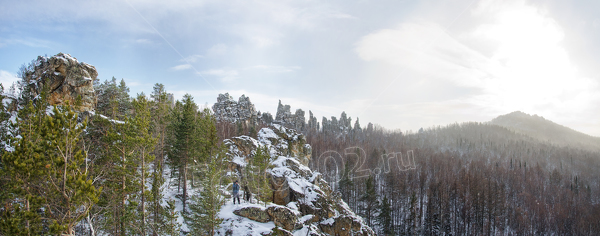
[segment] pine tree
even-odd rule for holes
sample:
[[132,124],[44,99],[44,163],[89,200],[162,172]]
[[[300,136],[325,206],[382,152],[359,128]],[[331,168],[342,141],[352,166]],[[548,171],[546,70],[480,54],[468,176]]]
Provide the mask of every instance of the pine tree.
[[[10,116],[9,112],[7,111],[7,107],[5,107],[4,102],[3,102],[5,98],[4,93],[4,88],[2,84],[0,82],[0,157],[5,150],[6,141],[8,140],[8,120]],[[2,166],[1,161],[0,163],[0,171]]]
[[219,188],[221,184],[221,179],[224,166],[224,148],[218,145],[218,140],[216,126],[216,121],[209,109],[205,109],[197,114],[195,122],[193,137],[196,147],[194,151],[193,160],[191,164],[196,171],[191,176],[199,175],[201,182],[201,186],[202,190],[199,195],[192,196],[192,202],[189,207],[189,212],[184,214],[193,235],[200,235],[208,232],[209,235],[214,235],[217,228],[223,219],[218,218],[218,213],[225,200],[219,193]]
[[148,213],[146,210],[146,200],[150,193],[150,192],[146,190],[146,181],[150,178],[150,174],[148,172],[148,163],[151,163],[154,159],[153,150],[156,144],[157,138],[152,137],[150,123],[150,112],[149,107],[150,103],[142,93],[132,102],[133,108],[133,117],[128,120],[129,125],[135,130],[137,131],[136,136],[132,137],[135,140],[131,141],[136,144],[136,149],[138,164],[140,168],[139,175],[140,173],[140,214],[141,218],[140,220],[141,226],[140,226],[142,235],[146,235],[146,230],[148,226],[146,222]]
[[378,225],[380,226],[382,235],[395,235],[393,228],[392,219],[392,215],[391,217],[392,210],[388,199],[385,195],[384,198],[379,206],[379,214],[377,217]]
[[350,162],[346,161],[344,168],[339,184],[339,188],[342,195],[342,199],[349,204],[350,204],[350,196],[353,188],[354,182],[353,184],[351,173]]
[[[2,211],[2,218],[0,224],[0,232],[7,235],[36,235],[41,234],[45,231],[41,220],[44,215],[38,213],[45,202],[43,198],[37,192],[35,187],[44,184],[43,179],[46,159],[44,155],[44,151],[40,144],[42,139],[41,135],[42,117],[45,116],[44,103],[34,107],[33,101],[29,101],[28,104],[18,111],[16,123],[11,124],[11,128],[15,133],[8,142],[8,146],[12,148],[12,152],[6,152],[2,154],[3,172],[3,177],[7,179],[6,185],[5,200]],[[19,134],[20,138],[15,137]]]
[[248,171],[247,175],[249,179],[249,186],[256,191],[256,195],[257,199],[263,201],[266,207],[267,202],[272,201],[272,190],[269,185],[267,177],[267,170],[269,166],[270,161],[270,157],[267,146],[259,146],[251,162],[246,169]]
[[104,154],[104,164],[111,166],[103,183],[109,190],[105,192],[101,204],[111,214],[104,217],[105,225],[104,229],[114,235],[141,234],[138,230],[139,216],[136,211],[139,205],[135,198],[136,194],[140,193],[141,179],[137,168],[140,163],[138,152],[139,143],[138,132],[137,128],[133,125],[132,118],[129,118],[124,121],[108,121],[110,124],[106,134],[103,138],[102,142],[106,143],[107,149]]
[[[6,150],[6,147],[8,139],[8,122],[9,114],[6,109],[3,102],[5,97],[4,94],[4,89],[2,84],[0,82],[0,158]],[[0,161],[0,189],[7,190],[8,188],[8,179],[6,175],[2,161]],[[9,191],[0,191],[0,205],[5,206],[7,202],[9,197],[7,193]],[[0,209],[0,220],[6,209]],[[0,225],[0,229],[2,228]]]
[[418,230],[417,224],[418,220],[418,216],[417,199],[416,195],[414,192],[411,194],[410,201],[408,211],[408,216],[405,220],[406,230],[403,235],[415,235]]
[[161,205],[160,202],[163,197],[161,187],[165,181],[163,176],[164,172],[164,158],[166,154],[166,144],[168,139],[167,134],[168,134],[167,129],[170,119],[169,113],[170,108],[167,94],[163,84],[155,84],[154,89],[151,95],[153,102],[151,106],[151,111],[153,115],[151,116],[152,122],[151,124],[152,128],[153,137],[157,139],[157,143],[154,150],[155,159],[153,164],[152,181],[150,209],[150,214],[152,219],[151,226],[154,232],[154,235],[158,235],[158,233],[164,224],[163,222],[168,220],[168,209],[164,209]]
[[96,108],[96,112],[103,115],[110,117],[113,119],[124,119],[126,115],[131,109],[131,103],[129,95],[129,89],[126,84],[123,78],[117,86],[117,79],[114,77],[112,77],[111,81],[105,80],[103,84],[97,83],[94,84],[94,88],[96,92],[98,98]]
[[176,210],[175,202],[176,201],[172,200],[171,201],[167,201],[167,205],[165,208],[165,213],[163,214],[165,218],[164,223],[161,227],[156,230],[154,234],[159,235],[180,236],[180,229],[181,225],[177,222],[178,217],[178,213]]
[[222,176],[223,160],[224,154],[220,153],[209,159],[202,169],[202,179],[201,184],[202,190],[199,195],[192,196],[192,202],[189,206],[189,212],[184,215],[190,229],[192,235],[215,235],[215,231],[217,230],[223,219],[219,218],[218,214],[222,205],[224,204],[225,200],[219,192],[220,181]]
[[198,153],[198,135],[194,132],[198,132],[196,119],[197,117],[197,107],[191,95],[187,94],[183,96],[183,103],[178,102],[173,112],[173,126],[172,124],[174,138],[172,148],[170,151],[170,156],[173,167],[178,169],[178,184],[183,190],[181,197],[183,205],[183,211],[185,214],[187,207],[187,188],[188,168],[194,158]]
[[365,193],[361,196],[360,200],[363,204],[362,210],[362,214],[366,221],[369,226],[373,227],[373,221],[375,217],[379,203],[377,199],[377,195],[373,176],[369,176],[365,183]]
[[[81,148],[81,135],[87,124],[77,122],[78,117],[68,104],[61,107],[54,107],[51,115],[45,115],[45,102],[40,102],[35,108],[30,100],[28,105],[19,112],[21,119],[17,122],[20,138],[15,137],[11,139],[11,145],[15,150],[4,154],[2,158],[12,184],[10,190],[11,194],[13,211],[6,212],[11,219],[3,219],[2,225],[8,227],[2,231],[20,234],[36,234],[44,232],[51,234],[62,234],[73,235],[76,224],[86,216],[92,205],[96,203],[101,189],[96,189],[88,175],[88,171],[85,165],[86,152]],[[22,227],[14,230],[13,226]]]

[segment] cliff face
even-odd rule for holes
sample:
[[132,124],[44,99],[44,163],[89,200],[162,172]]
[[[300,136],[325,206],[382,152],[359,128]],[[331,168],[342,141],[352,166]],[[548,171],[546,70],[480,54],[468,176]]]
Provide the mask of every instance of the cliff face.
[[[365,224],[362,218],[353,213],[339,195],[332,191],[327,182],[321,178],[321,173],[313,172],[306,166],[311,157],[311,146],[307,144],[303,135],[292,129],[286,128],[280,125],[274,125],[270,128],[264,128],[259,131],[257,139],[246,136],[237,137],[223,141],[230,148],[227,154],[230,161],[230,170],[241,179],[242,186],[246,180],[244,168],[251,162],[258,146],[266,146],[270,154],[270,167],[267,172],[270,186],[273,191],[273,203],[266,206],[248,203],[240,205],[236,208],[224,207],[225,211],[233,211],[236,217],[226,217],[221,226],[224,234],[244,231],[251,235],[259,235],[263,233],[282,235],[300,234],[305,235],[374,235],[373,230]],[[261,233],[260,227],[264,228]]]
[[79,61],[68,54],[60,53],[50,58],[39,56],[32,71],[25,73],[24,78],[29,84],[33,84],[35,92],[39,94],[45,85],[49,90],[49,101],[50,105],[63,105],[68,101],[73,105],[79,96],[82,103],[78,110],[83,111],[94,111],[97,100],[93,86],[93,81],[97,78],[98,74],[94,66]]

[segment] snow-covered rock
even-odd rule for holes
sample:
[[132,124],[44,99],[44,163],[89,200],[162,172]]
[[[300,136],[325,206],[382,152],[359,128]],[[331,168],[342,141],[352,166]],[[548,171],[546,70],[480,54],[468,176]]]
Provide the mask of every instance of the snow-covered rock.
[[233,210],[233,214],[227,212],[231,208],[229,204],[223,207],[220,214],[224,219],[220,231],[223,235],[233,235],[245,228],[244,235],[259,235],[263,234],[284,235],[374,235],[373,230],[364,223],[363,219],[350,210],[348,206],[339,195],[332,191],[327,182],[322,179],[320,173],[312,171],[306,166],[311,157],[311,148],[302,134],[294,130],[278,125],[261,129],[257,135],[257,139],[246,136],[235,137],[224,141],[229,148],[227,153],[230,163],[230,170],[238,175],[243,185],[246,178],[244,170],[254,157],[257,147],[266,146],[271,157],[270,166],[267,172],[270,186],[273,191],[272,203],[265,206],[255,204],[243,203]]

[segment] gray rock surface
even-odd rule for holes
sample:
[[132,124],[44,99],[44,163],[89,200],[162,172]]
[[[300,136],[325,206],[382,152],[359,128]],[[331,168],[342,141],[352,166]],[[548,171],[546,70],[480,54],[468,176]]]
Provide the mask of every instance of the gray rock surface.
[[212,109],[214,113],[217,120],[221,121],[225,121],[234,123],[239,122],[244,122],[248,125],[252,124],[252,125],[256,124],[258,116],[256,111],[255,106],[250,100],[250,98],[243,95],[239,98],[237,102],[227,93],[223,94],[218,94],[217,102],[213,105]]
[[82,105],[77,109],[80,111],[94,111],[97,100],[93,85],[93,81],[97,79],[98,74],[94,66],[79,61],[68,54],[60,53],[50,58],[39,56],[35,63],[33,71],[25,72],[24,79],[30,83],[35,85],[34,90],[35,94],[40,94],[45,85],[48,89],[49,93],[49,101],[50,105],[62,105],[68,102],[73,105],[77,98],[81,97]]

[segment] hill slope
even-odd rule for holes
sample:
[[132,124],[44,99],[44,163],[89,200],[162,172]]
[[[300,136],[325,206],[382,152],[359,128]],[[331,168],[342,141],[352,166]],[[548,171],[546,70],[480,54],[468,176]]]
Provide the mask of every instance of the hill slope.
[[536,115],[531,115],[518,111],[516,111],[511,113],[494,118],[490,123],[491,124],[497,125],[519,133],[527,135],[533,138],[560,146],[568,146],[596,152],[600,152],[600,138],[587,135],[564,126],[560,125]]

